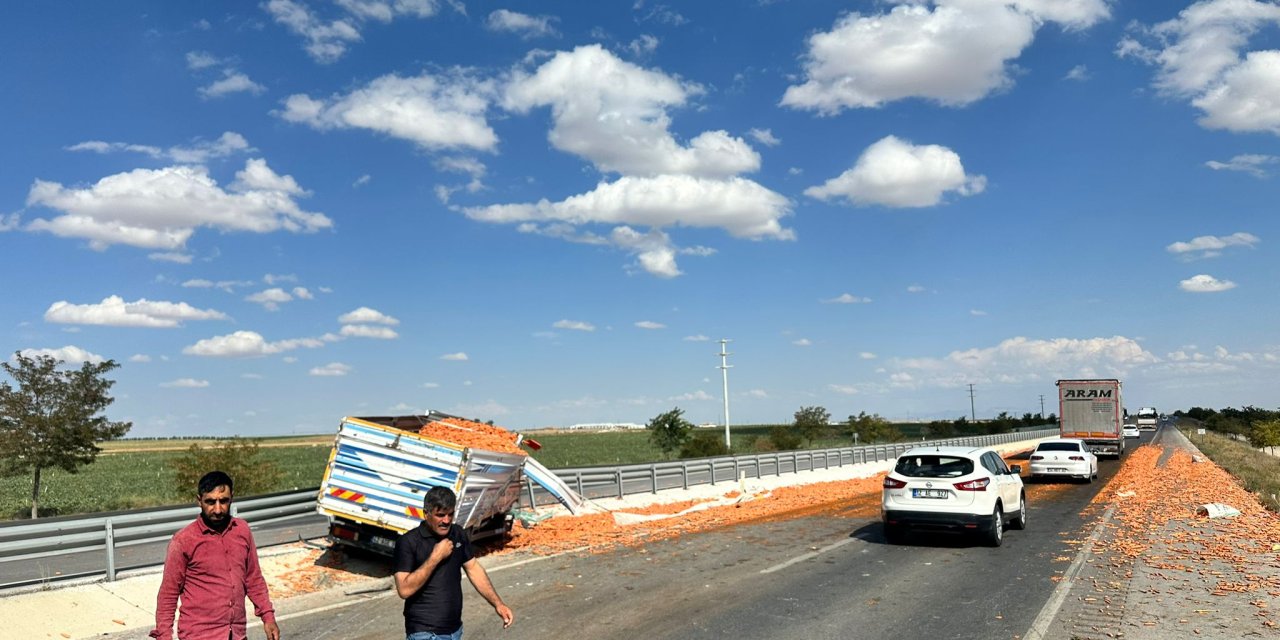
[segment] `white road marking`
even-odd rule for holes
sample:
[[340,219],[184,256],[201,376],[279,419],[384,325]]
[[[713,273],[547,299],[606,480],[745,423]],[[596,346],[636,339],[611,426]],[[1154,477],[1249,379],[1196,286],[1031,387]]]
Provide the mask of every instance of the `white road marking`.
[[1048,636],[1049,627],[1070,591],[1074,582],[1084,565],[1086,556],[1092,553],[1092,549],[1100,537],[1104,527],[1110,522],[1116,508],[1115,504],[1111,504],[1105,512],[1101,520],[1096,526],[1057,586],[1051,596],[1034,621],[1031,627],[1024,636],[1024,640],[1042,640]]
[[847,538],[822,548],[799,556],[783,563],[761,570],[760,573],[764,574],[771,573],[786,568],[795,564],[815,557],[838,548],[855,541],[858,538]]

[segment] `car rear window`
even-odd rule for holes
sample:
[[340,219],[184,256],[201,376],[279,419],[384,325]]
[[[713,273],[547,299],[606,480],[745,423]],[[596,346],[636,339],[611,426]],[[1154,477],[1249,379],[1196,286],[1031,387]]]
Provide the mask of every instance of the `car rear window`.
[[974,468],[974,463],[971,459],[963,457],[940,455],[915,455],[900,457],[895,467],[895,472],[901,475],[909,477],[925,477],[942,478],[963,476],[973,472]]
[[1079,451],[1081,446],[1077,443],[1066,443],[1059,442],[1055,443],[1041,443],[1037,448],[1038,451]]

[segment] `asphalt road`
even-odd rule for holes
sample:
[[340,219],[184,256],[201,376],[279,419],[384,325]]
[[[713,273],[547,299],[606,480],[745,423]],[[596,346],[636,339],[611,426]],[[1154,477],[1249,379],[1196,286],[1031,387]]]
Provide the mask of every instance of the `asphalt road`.
[[[1020,638],[1028,631],[1057,584],[1051,579],[1065,570],[1078,551],[1071,543],[1087,537],[1092,514],[1091,499],[1119,468],[1118,461],[1102,459],[1099,481],[1092,484],[1028,485],[1028,530],[1007,532],[1003,547],[993,549],[967,537],[944,534],[911,534],[903,545],[886,545],[876,513],[869,513],[865,499],[604,553],[574,553],[549,558],[491,557],[482,559],[500,593],[516,613],[516,624],[506,632],[485,602],[467,586],[464,624],[469,640],[504,637],[531,640],[573,638],[608,640],[627,638],[883,638]],[[280,623],[288,637],[357,640],[395,638],[402,633],[401,601],[388,591],[377,595],[348,596],[344,607],[331,598],[323,610],[292,616]],[[1153,433],[1144,431],[1140,442],[1149,442]]]

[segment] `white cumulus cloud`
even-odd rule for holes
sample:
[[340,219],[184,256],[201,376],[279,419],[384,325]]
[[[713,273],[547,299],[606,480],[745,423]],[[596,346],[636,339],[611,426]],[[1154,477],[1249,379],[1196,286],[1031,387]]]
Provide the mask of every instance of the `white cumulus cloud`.
[[247,92],[257,96],[267,90],[264,86],[255,82],[242,72],[229,69],[224,72],[223,77],[197,90],[201,97],[208,99],[222,97],[230,94]]
[[555,203],[543,200],[535,204],[516,204],[469,208],[464,210],[468,217],[484,222],[509,223],[532,221],[562,221],[577,225],[592,223],[653,226],[719,227],[736,237],[752,239],[794,239],[794,232],[780,225],[780,219],[790,213],[790,204],[786,198],[752,181],[740,178],[716,180],[679,175],[664,175],[653,177],[623,177],[612,183],[600,183],[595,190]]
[[159,384],[159,386],[167,388],[207,388],[211,384],[206,380],[190,378],[181,378]]
[[1237,171],[1247,173],[1258,178],[1264,178],[1268,176],[1267,166],[1280,163],[1280,157],[1262,154],[1240,154],[1225,162],[1208,160],[1205,165],[1210,168],[1216,170]]
[[586,45],[569,52],[559,51],[532,73],[517,71],[502,100],[507,109],[522,113],[536,107],[549,106],[555,123],[548,139],[554,147],[590,160],[600,171],[636,175],[678,174],[720,178],[760,168],[760,156],[744,141],[722,130],[703,132],[683,146],[670,132],[669,108],[683,106],[690,97],[701,93],[702,89],[657,71],[647,70],[622,60],[599,45]]
[[1199,236],[1187,242],[1175,242],[1165,247],[1168,252],[1178,255],[1192,254],[1196,257],[1205,258],[1220,255],[1223,250],[1232,247],[1243,247],[1252,248],[1261,241],[1257,236],[1247,232],[1237,232],[1228,236]]
[[848,108],[879,107],[886,103],[907,98],[923,98],[950,106],[966,105],[1013,85],[1011,65],[1033,41],[1037,28],[1048,22],[1057,22],[1069,29],[1084,29],[1110,16],[1107,0],[1015,0],[1004,2],[961,0],[889,0],[892,7],[887,13],[867,14],[851,12],[839,17],[831,30],[817,33],[809,37],[804,82],[788,87],[781,101],[785,106],[833,114]]
[[261,305],[265,308],[272,311],[278,310],[280,304],[293,300],[293,296],[281,288],[271,288],[250,295],[244,298],[246,301],[253,302]]
[[290,122],[305,124],[319,130],[344,129],[364,129],[412,142],[424,149],[433,151],[459,149],[493,151],[497,144],[497,135],[484,119],[493,89],[492,82],[471,78],[460,71],[449,75],[434,75],[427,73],[407,78],[392,74],[375,79],[366,86],[345,95],[336,95],[326,99],[315,99],[303,94],[295,94],[285,99],[285,109],[277,115]]
[[552,326],[555,328],[579,331],[591,332],[595,330],[595,326],[587,322],[564,319],[555,322]]
[[439,359],[446,361],[468,361],[469,359],[468,355],[464,352],[457,352],[455,353],[447,353],[440,356]]
[[499,9],[490,13],[485,22],[485,28],[497,32],[504,32],[515,33],[526,39],[549,36],[553,37],[558,35],[554,25],[557,19],[551,16],[534,16],[504,9]]
[[647,321],[639,321],[633,324],[637,327],[642,329],[651,330],[664,329],[667,325],[656,322],[645,320]]
[[1272,49],[1247,50],[1251,40],[1260,32],[1280,26],[1280,5],[1258,0],[1206,0],[1191,4],[1172,19],[1151,26],[1133,25],[1129,36],[1122,40],[1116,51],[1122,57],[1132,57],[1158,67],[1153,85],[1164,95],[1187,100],[1204,113],[1199,122],[1203,127],[1240,132],[1266,132],[1280,134],[1280,51]]
[[322,366],[311,368],[308,373],[312,376],[329,377],[345,376],[352,371],[352,366],[338,362],[333,362]]
[[381,324],[394,326],[399,324],[399,320],[374,309],[362,306],[339,317],[338,320],[340,324]]
[[356,324],[347,324],[342,327],[340,331],[340,335],[346,337],[356,337],[388,340],[398,338],[398,333],[389,327],[383,326],[364,325]]
[[236,153],[253,151],[247,140],[239,133],[228,131],[215,140],[196,139],[190,146],[181,146],[177,145],[164,149],[155,146],[121,142],[87,141],[66,147],[67,151],[90,152],[101,154],[125,152],[140,153],[156,159],[162,159],[184,164],[200,164],[215,158],[226,157]]
[[940,203],[947,192],[954,192],[966,196],[980,193],[985,189],[986,177],[967,175],[958,155],[950,149],[937,145],[915,145],[892,136],[887,136],[868,147],[851,168],[820,186],[811,187],[805,190],[806,195],[823,200],[842,198],[856,205],[880,205],[894,208],[935,206]]
[[1229,280],[1222,280],[1206,274],[1200,274],[1187,279],[1180,281],[1179,286],[1183,291],[1195,293],[1212,293],[1226,291],[1235,288],[1237,284]]
[[273,342],[267,342],[262,335],[252,331],[243,330],[229,334],[200,340],[196,343],[183,349],[183,354],[210,357],[225,357],[238,358],[259,357],[278,354],[300,348],[317,348],[323,346],[326,340],[318,338],[309,338],[289,339]]
[[844,293],[833,298],[820,300],[822,303],[833,304],[851,304],[868,303],[872,302],[871,298],[856,296],[848,293]]
[[69,345],[59,348],[31,348],[18,350],[20,354],[29,358],[47,356],[66,363],[76,365],[86,363],[98,364],[103,362],[107,359],[102,356],[73,345]]
[[28,230],[50,232],[57,236],[87,239],[91,248],[101,250],[116,243],[151,249],[182,250],[198,226],[227,231],[266,233],[282,230],[292,232],[312,232],[333,226],[331,220],[322,214],[303,211],[294,199],[305,194],[289,176],[280,176],[270,169],[263,160],[249,160],[234,182],[224,191],[202,166],[184,165],[154,170],[139,169],[106,177],[86,188],[69,188],[55,182],[37,180],[29,190],[27,206],[43,206],[61,213],[51,219],[36,219],[25,226]]
[[896,376],[890,380],[891,384],[910,387],[931,386],[959,388],[971,383],[986,383],[994,381],[1012,384],[1045,381],[1049,383],[1060,378],[1108,376],[1122,377],[1132,368],[1157,362],[1158,358],[1141,347],[1135,339],[1121,336],[1082,339],[1060,338],[1041,340],[1018,337],[1007,339],[992,347],[976,348],[951,352],[944,357],[895,359],[892,363]]
[[164,328],[179,328],[184,321],[215,320],[228,319],[225,313],[211,309],[198,309],[184,302],[151,301],[144,298],[131,302],[125,302],[121,297],[112,295],[104,299],[100,303],[79,305],[64,301],[55,302],[45,311],[44,318],[47,322],[67,324]]

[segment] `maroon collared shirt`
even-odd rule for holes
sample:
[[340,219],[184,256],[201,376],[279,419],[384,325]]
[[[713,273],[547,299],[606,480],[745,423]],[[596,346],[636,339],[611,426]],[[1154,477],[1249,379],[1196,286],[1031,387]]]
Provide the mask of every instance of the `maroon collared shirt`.
[[172,639],[175,611],[178,619],[178,639],[183,640],[227,640],[229,634],[235,640],[246,639],[246,595],[255,606],[254,614],[265,622],[274,622],[274,612],[260,567],[254,542],[247,521],[234,517],[221,534],[198,519],[178,532],[169,542],[161,585],[157,596],[156,628],[149,634],[151,638]]

